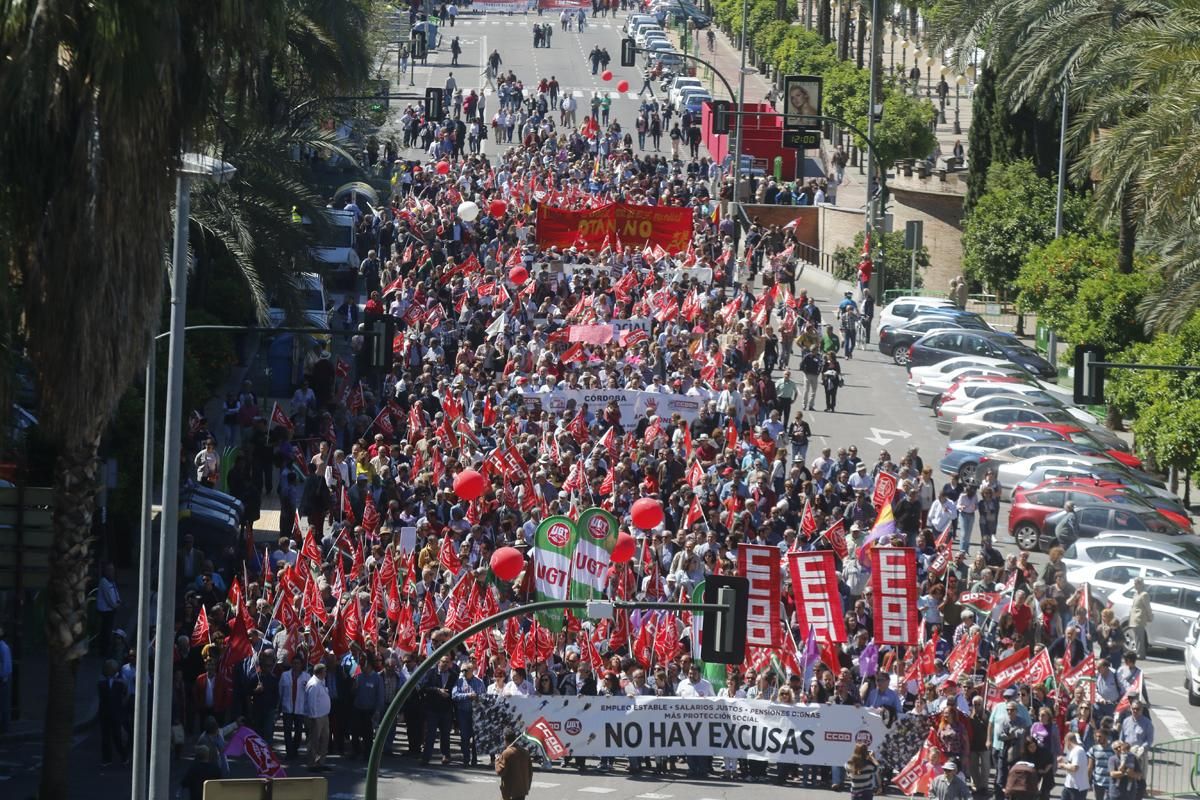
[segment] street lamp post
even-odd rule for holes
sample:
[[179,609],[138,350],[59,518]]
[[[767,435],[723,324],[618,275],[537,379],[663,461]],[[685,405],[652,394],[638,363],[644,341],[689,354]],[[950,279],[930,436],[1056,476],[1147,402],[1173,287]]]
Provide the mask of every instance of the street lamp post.
[[956,136],[961,135],[960,114],[960,103],[961,89],[967,80],[964,75],[960,74],[955,77],[955,95],[954,118],[954,124],[953,129]]
[[[183,345],[186,322],[188,236],[191,185],[193,181],[228,182],[236,171],[233,166],[208,156],[185,152],[181,158],[176,191],[176,213],[171,275],[170,351],[166,391],[162,503],[160,534],[154,675],[152,685],[154,691],[151,723],[150,798],[169,798],[170,794],[172,685],[177,551],[178,540],[180,449],[182,434]],[[141,575],[142,602],[148,602],[150,574]],[[150,681],[140,680],[135,687],[138,692],[148,690]],[[134,746],[139,749],[146,740],[135,733]]]
[[[739,111],[745,111],[744,107],[747,49],[746,33],[748,21],[748,0],[743,0],[740,39],[740,59],[739,84],[737,102]],[[740,201],[740,187],[739,183],[743,142],[743,115],[738,114],[736,118],[735,143],[735,150],[732,162],[733,174],[731,207]],[[735,260],[732,278],[736,282],[738,278],[742,264],[742,258],[738,255]],[[734,247],[740,245],[740,240]]]
[[[1068,113],[1068,81],[1065,77],[1061,89],[1061,105],[1060,140],[1058,158],[1058,169],[1055,212],[1055,239],[1061,238],[1063,231],[1063,206],[1065,187],[1065,152],[1067,135]],[[1048,359],[1051,364],[1057,368],[1057,338],[1056,333],[1052,327],[1048,331],[1047,341]]]
[[[880,23],[880,0],[872,0],[871,21],[871,60],[870,64],[867,132],[867,141],[873,143],[879,91],[879,69],[881,65],[880,49],[882,40],[882,27]],[[871,235],[873,230],[877,203],[875,195],[876,171],[879,167],[874,146],[869,146],[868,151],[867,188],[866,209],[864,225],[865,240],[868,244],[868,259],[876,243]],[[876,297],[883,297],[879,270],[872,273],[872,281]]]

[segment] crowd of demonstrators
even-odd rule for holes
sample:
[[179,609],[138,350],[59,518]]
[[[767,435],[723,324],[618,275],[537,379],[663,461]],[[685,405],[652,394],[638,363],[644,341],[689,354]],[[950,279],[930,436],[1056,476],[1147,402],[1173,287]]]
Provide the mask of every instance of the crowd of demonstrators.
[[[698,675],[684,632],[664,650],[637,648],[637,630],[581,623],[552,638],[529,617],[471,642],[426,675],[387,736],[386,751],[427,763],[474,765],[484,756],[471,723],[471,705],[485,695],[652,695],[860,705],[879,710],[892,729],[887,742],[836,767],[773,768],[752,759],[633,759],[629,771],[672,771],[852,790],[860,799],[881,781],[912,774],[913,765],[935,765],[942,774],[922,787],[940,797],[1018,797],[1022,779],[1047,798],[1060,760],[1072,791],[1088,780],[1120,800],[1136,795],[1152,730],[1140,671],[1111,615],[1094,615],[1082,588],[1067,585],[1059,552],[1040,573],[1025,556],[1000,552],[980,500],[954,478],[938,488],[915,447],[897,460],[885,449],[871,461],[851,441],[809,452],[814,430],[838,440],[837,417],[814,410],[818,382],[832,413],[842,381],[839,337],[796,277],[793,232],[771,227],[747,246],[746,261],[758,265],[754,284],[735,281],[732,225],[718,210],[723,176],[704,161],[638,157],[616,123],[605,132],[590,114],[579,128],[559,133],[546,106],[536,103],[510,149],[494,159],[454,147],[454,119],[431,127],[437,156],[398,166],[386,208],[345,207],[361,215],[367,304],[349,362],[315,344],[295,395],[273,412],[246,387],[230,426],[260,465],[235,490],[248,506],[275,492],[283,509],[274,546],[245,545],[207,556],[186,539],[180,551],[174,713],[181,732],[210,745],[238,721],[316,771],[328,769],[327,754],[365,759],[382,713],[423,658],[467,624],[531,598],[531,568],[510,583],[496,579],[488,565],[498,547],[514,547],[528,557],[539,520],[596,506],[608,507],[640,545],[634,560],[609,567],[606,595],[626,599],[676,599],[709,576],[735,573],[739,547],[750,544],[833,552],[847,640],[804,662],[770,657],[804,649],[790,587],[782,587],[788,644],[727,671],[720,686]],[[584,208],[611,201],[692,209],[693,235],[677,252],[610,239],[598,246],[538,247],[537,206]],[[875,643],[866,549],[878,541],[916,548],[922,641],[903,649]],[[635,390],[688,398],[699,410],[691,420],[649,404],[637,412],[553,399],[563,390]],[[394,367],[384,376],[367,371],[367,326],[387,314],[395,320]],[[570,326],[631,319],[650,321],[598,345],[571,341]],[[201,477],[221,474],[220,456],[207,456],[208,425],[199,420],[184,451]],[[996,688],[988,667],[1028,652],[1027,682]],[[646,495],[662,502],[664,522],[650,531],[632,526],[631,503]],[[466,503],[454,491],[455,476],[470,467],[488,476],[482,497]],[[592,663],[581,640],[598,640],[602,663]],[[980,488],[994,495],[1000,487],[989,477]],[[970,542],[977,514],[981,543]]]

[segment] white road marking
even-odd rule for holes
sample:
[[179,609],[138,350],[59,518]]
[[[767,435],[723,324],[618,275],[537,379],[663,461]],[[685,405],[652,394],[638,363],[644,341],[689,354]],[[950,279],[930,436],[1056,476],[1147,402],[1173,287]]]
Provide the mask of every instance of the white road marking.
[[543,789],[556,788],[562,784],[556,783],[536,781],[532,781],[531,786],[533,788]]
[[645,793],[636,796],[642,800],[669,800],[674,795],[654,793]]
[[910,438],[912,434],[904,431],[899,431],[883,429],[871,427],[871,431],[872,435],[864,438],[881,446],[888,444],[895,438]]
[[498,782],[498,778],[494,778],[481,776],[470,776],[467,778],[467,782],[487,784],[494,784]]
[[1191,725],[1180,712],[1173,708],[1155,707],[1152,711],[1166,727],[1173,739],[1182,739],[1194,737],[1196,733]]
[[1167,665],[1151,666],[1142,668],[1142,672],[1149,675],[1176,672],[1183,673],[1184,667],[1178,664],[1165,664]]
[[588,787],[581,787],[578,791],[582,793],[601,794],[607,794],[617,791],[615,788],[586,786]]

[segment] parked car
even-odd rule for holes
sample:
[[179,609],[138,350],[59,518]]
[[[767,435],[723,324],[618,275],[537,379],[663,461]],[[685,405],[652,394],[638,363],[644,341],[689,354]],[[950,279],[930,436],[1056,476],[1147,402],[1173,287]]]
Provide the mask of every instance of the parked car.
[[935,404],[934,410],[937,417],[936,426],[940,433],[946,434],[958,419],[992,408],[1005,407],[1048,408],[1059,409],[1082,422],[1093,419],[1086,411],[1063,406],[1060,401],[1045,393],[1009,394],[998,394],[977,398],[969,398],[962,402],[952,403],[941,402]]
[[939,465],[940,472],[948,475],[957,474],[964,483],[975,482],[979,465],[986,455],[1020,444],[1024,444],[1054,439],[1051,434],[1034,430],[1028,431],[987,431],[965,440],[953,440],[948,443]]
[[[1066,502],[1075,503],[1082,536],[1085,517],[1080,509],[1098,506],[1118,506],[1137,513],[1151,512],[1158,513],[1155,509],[1140,498],[1112,485],[1069,485],[1050,485],[1030,490],[1019,489],[1014,491],[1009,516],[1009,531],[1018,543],[1034,541],[1045,526],[1046,518],[1063,510]],[[1086,519],[1099,523],[1097,530],[1104,529],[1108,522],[1100,522],[1100,514],[1090,512]]]
[[1200,646],[1197,641],[1200,637],[1200,618],[1192,623],[1185,639],[1184,660],[1185,669],[1184,686],[1187,691],[1189,703],[1194,706],[1200,706],[1200,653]]
[[686,88],[696,88],[700,89],[704,88],[701,78],[686,76],[676,76],[669,85],[667,90],[668,96],[668,102],[673,106],[677,101],[682,90]]
[[[1125,646],[1127,651],[1143,654],[1152,646],[1180,650],[1186,649],[1188,635],[1194,623],[1200,616],[1200,580],[1184,577],[1147,577],[1142,579],[1150,601],[1153,618],[1145,627],[1143,639],[1139,641],[1137,629],[1125,627]],[[1123,626],[1128,622],[1136,589],[1134,581],[1130,581],[1127,585],[1110,594],[1109,603],[1117,619]]]
[[1057,379],[1057,369],[1033,349],[1011,334],[994,331],[964,330],[955,331],[938,331],[926,335],[912,344],[908,354],[910,363],[918,366],[932,364],[957,355],[970,355],[1002,359],[1015,363],[1033,375],[1050,379]]
[[969,327],[947,317],[924,315],[896,326],[882,326],[878,332],[878,349],[881,354],[892,357],[895,364],[902,366],[908,364],[908,349],[911,344],[928,333],[941,330],[963,329]]
[[[1188,532],[1170,523],[1155,510],[1139,510],[1112,504],[1076,506],[1079,539],[1092,538],[1103,532],[1130,533],[1153,533],[1175,537]],[[1045,516],[1040,530],[1033,526],[1024,526],[1018,531],[1010,523],[1010,530],[1019,548],[1032,551],[1041,550],[1047,545],[1056,542],[1064,547],[1072,543],[1058,540],[1055,532],[1057,524],[1067,512],[1059,511]]]
[[1011,488],[1015,490],[1016,485],[1027,489],[1034,488],[1049,480],[1090,482],[1103,481],[1122,484],[1139,494],[1158,508],[1173,511],[1184,516],[1190,521],[1190,514],[1179,499],[1165,487],[1147,483],[1135,477],[1136,473],[1116,463],[1110,464],[1046,466],[1039,466],[1025,479]]
[[933,380],[941,380],[948,374],[960,369],[977,367],[981,366],[1002,367],[1016,371],[1020,369],[1017,365],[998,359],[957,356],[933,365],[918,367],[911,364],[907,366],[908,380],[908,386],[912,388]]
[[926,309],[941,308],[957,310],[957,306],[952,301],[942,298],[914,296],[902,296],[892,300],[882,310],[879,315],[879,327],[890,326],[895,327],[916,316]]
[[1072,585],[1078,587],[1086,583],[1093,598],[1105,602],[1109,595],[1125,586],[1136,577],[1176,577],[1200,579],[1200,570],[1189,565],[1155,560],[1129,559],[1116,559],[1097,563],[1083,564],[1067,571],[1068,582]]
[[1181,537],[1165,537],[1129,534],[1105,533],[1093,539],[1081,539],[1065,548],[1063,562],[1069,572],[1085,565],[1116,560],[1127,561],[1133,560],[1154,561],[1200,569],[1200,545]]
[[1025,407],[1013,405],[987,409],[968,415],[960,416],[950,427],[950,439],[964,439],[981,431],[991,429],[998,430],[1014,423],[1027,422],[1052,422],[1070,424],[1076,420],[1062,409]]
[[1076,423],[1022,421],[1015,424],[1011,427],[1035,427],[1054,432],[1066,440],[1084,444],[1089,444],[1110,453],[1114,459],[1131,468],[1138,469],[1142,467],[1142,461],[1131,453],[1128,443],[1112,432],[1097,424],[1083,425]]
[[971,367],[962,367],[952,371],[939,378],[930,378],[913,387],[916,394],[919,405],[933,407],[940,402],[944,393],[960,382],[976,381],[986,383],[1027,383],[1032,385],[1032,377],[1015,365],[1002,365],[982,365]]
[[1020,375],[1009,378],[987,376],[977,379],[961,379],[947,388],[933,404],[934,410],[949,403],[958,402],[994,395],[1026,395],[1042,398],[1049,398],[1065,406],[1073,406],[1071,391]]

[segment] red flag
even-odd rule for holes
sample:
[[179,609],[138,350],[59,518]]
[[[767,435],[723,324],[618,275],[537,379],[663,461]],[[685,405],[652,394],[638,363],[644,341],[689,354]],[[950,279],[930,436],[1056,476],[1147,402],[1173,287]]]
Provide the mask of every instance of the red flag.
[[211,642],[210,627],[205,606],[201,604],[197,618],[195,622],[191,637],[191,645],[194,647],[200,647]]
[[732,450],[736,449],[738,441],[738,433],[736,425],[733,419],[731,418],[727,426],[726,437],[726,447]]
[[1031,685],[1042,684],[1048,679],[1053,678],[1054,674],[1053,665],[1047,649],[1043,648],[1031,659],[1026,668],[1022,681]]
[[648,666],[652,663],[654,652],[653,644],[655,640],[654,633],[654,627],[649,617],[644,617],[639,633],[632,647],[632,654],[642,666]]
[[1030,651],[1028,645],[1015,652],[1003,660],[990,664],[988,670],[988,677],[999,691],[1019,681],[1025,673]]
[[980,635],[977,631],[963,637],[953,649],[947,658],[946,665],[952,679],[957,681],[961,675],[973,673],[978,659],[980,640]]
[[526,734],[540,743],[549,761],[555,761],[567,755],[567,750],[561,740],[555,732],[552,725],[543,717],[539,717],[526,730]]
[[[822,535],[830,545],[839,559],[845,559],[848,554],[848,548],[845,537],[845,522],[844,517],[836,520]],[[809,507],[806,503],[806,509]]]
[[385,436],[385,440],[389,441],[393,439],[395,435],[395,431],[391,416],[391,410],[389,406],[384,406],[375,417],[371,424],[363,434],[369,433],[372,429],[376,429]]
[[897,485],[897,480],[896,476],[881,470],[876,477],[872,500],[874,506],[877,511],[881,511],[883,507],[892,503],[895,496]]
[[698,522],[705,520],[705,516],[697,495],[693,495],[691,503],[689,507],[685,522],[685,527],[689,528]]
[[424,597],[419,627],[418,631],[422,636],[437,629],[440,623],[438,619],[433,591],[426,591]]
[[399,650],[406,653],[412,653],[417,651],[417,637],[413,619],[413,612],[411,606],[404,604],[399,612],[396,628],[394,647]]
[[462,568],[462,563],[458,552],[458,548],[451,534],[447,533],[440,543],[438,553],[439,564],[456,576]]
[[322,555],[316,539],[315,529],[310,527],[305,537],[302,547],[301,556],[311,562],[311,566],[319,569],[323,561]]
[[[380,516],[373,495],[372,491],[367,491],[364,505],[362,525],[364,529],[367,533],[372,535],[376,534],[380,521]],[[361,545],[357,555],[361,559]]]
[[348,493],[344,488],[341,490],[342,498],[343,521],[348,525],[352,527],[356,524],[357,520],[350,504],[348,497]]
[[323,623],[328,621],[328,614],[323,601],[320,596],[316,581],[310,579],[306,584],[303,602],[302,609],[306,617],[310,618],[314,616]]
[[344,634],[347,638],[361,645],[365,645],[363,637],[359,603],[356,593],[351,593],[351,597],[341,613],[340,619]]
[[282,410],[278,402],[274,402],[268,426],[268,432],[274,424],[283,427],[290,431],[294,431],[294,426],[290,418]]

